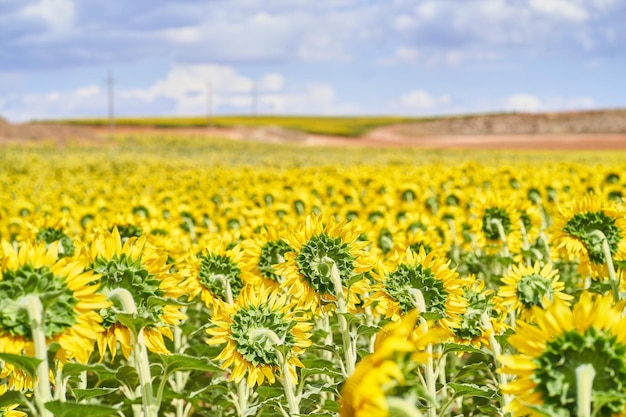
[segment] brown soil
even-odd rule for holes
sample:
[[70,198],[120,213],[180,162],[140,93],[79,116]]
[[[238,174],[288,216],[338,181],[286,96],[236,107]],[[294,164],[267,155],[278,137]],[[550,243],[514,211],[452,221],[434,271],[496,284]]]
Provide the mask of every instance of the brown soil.
[[[404,147],[483,149],[541,149],[564,150],[626,149],[626,109],[594,112],[579,112],[525,115],[517,114],[441,118],[421,122],[395,125],[378,128],[359,138],[350,138],[307,134],[274,127],[250,128],[166,128],[116,127],[115,132],[123,134],[146,133],[193,135],[203,135],[209,137],[221,137],[236,140],[255,140],[267,142],[293,143],[308,146],[326,145],[331,146]],[[0,143],[15,142],[25,143],[32,142],[53,141],[62,145],[91,143],[96,144],[105,144],[109,131],[107,127],[93,128],[59,125],[32,124],[12,125],[0,118]]]

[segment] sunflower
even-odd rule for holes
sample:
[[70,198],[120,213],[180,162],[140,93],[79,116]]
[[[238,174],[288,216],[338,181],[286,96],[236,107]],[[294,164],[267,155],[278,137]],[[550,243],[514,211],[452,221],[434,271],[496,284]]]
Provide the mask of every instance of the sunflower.
[[499,360],[503,365],[499,372],[515,375],[517,378],[501,387],[504,394],[510,394],[515,397],[504,410],[516,416],[577,415],[577,392],[576,369],[583,365],[591,365],[595,371],[591,394],[595,408],[593,415],[602,416],[626,415],[626,318],[622,317],[623,305],[614,305],[611,297],[601,296],[593,297],[585,291],[579,301],[571,309],[561,303],[553,304],[545,310],[537,309],[535,316],[535,324],[519,323],[514,334],[508,338],[509,343],[517,350],[519,354],[499,356]]
[[267,287],[272,289],[280,286],[284,278],[277,273],[275,266],[276,265],[285,261],[285,254],[291,251],[290,246],[281,238],[278,226],[268,225],[253,237],[242,242],[242,246],[244,253],[242,261],[242,276],[250,283],[257,281]]
[[236,303],[232,304],[216,301],[219,307],[215,309],[210,322],[214,325],[206,331],[211,336],[205,343],[212,345],[227,344],[215,359],[223,361],[222,365],[223,369],[234,367],[229,379],[239,383],[247,374],[247,383],[249,387],[260,385],[266,380],[271,384],[275,382],[275,374],[282,368],[281,357],[276,350],[278,345],[285,356],[292,381],[297,381],[296,367],[304,367],[298,358],[311,344],[309,333],[313,326],[304,310],[295,308],[287,301],[287,297],[265,287],[247,286],[242,291]]
[[522,241],[520,230],[520,214],[516,200],[511,197],[505,198],[493,193],[489,193],[478,199],[478,204],[471,209],[472,219],[472,231],[477,240],[478,246],[488,252],[496,252],[500,250],[504,247],[514,253],[519,252]]
[[[116,228],[111,232],[97,233],[90,246],[81,246],[77,259],[85,270],[100,273],[101,293],[108,294],[118,288],[122,288],[130,292],[137,307],[138,315],[146,320],[146,325],[143,330],[147,348],[155,353],[168,353],[163,337],[173,338],[171,327],[178,324],[187,317],[180,310],[180,305],[167,301],[181,297],[182,291],[179,284],[182,279],[179,275],[169,271],[170,267],[167,263],[168,255],[160,249],[148,244],[147,236],[126,239],[122,245],[123,239]],[[132,350],[132,333],[127,327],[119,322],[117,316],[118,308],[110,308],[102,311],[104,331],[98,338],[98,346],[101,359],[106,354],[107,346],[113,359],[117,351],[117,342],[119,342],[124,356],[128,358]]]
[[388,417],[398,415],[421,415],[416,399],[421,393],[417,391],[419,384],[416,380],[420,371],[418,365],[426,363],[430,356],[425,350],[428,345],[439,343],[450,336],[444,329],[429,329],[425,322],[418,324],[419,314],[416,308],[402,317],[399,321],[390,323],[381,329],[377,335],[374,352],[359,362],[354,372],[344,383],[341,392],[339,417]]
[[560,213],[554,224],[554,246],[566,256],[573,257],[580,261],[581,273],[588,273],[595,278],[606,276],[608,272],[607,263],[603,249],[603,238],[596,232],[601,232],[607,240],[612,258],[620,261],[626,259],[626,217],[624,212],[613,203],[605,204],[598,195],[589,194],[584,198],[577,201],[571,209],[561,208]]
[[[463,314],[459,328],[453,328],[454,338],[457,343],[462,344],[472,345],[478,348],[489,345],[490,331],[500,336],[507,327],[505,322],[507,310],[499,296],[495,295],[492,290],[485,289],[485,281],[476,279],[473,274],[468,277],[463,279],[464,283],[464,296],[468,302],[467,311]],[[485,313],[489,319],[491,324],[491,329],[487,329],[482,322],[482,318]]]
[[68,220],[63,218],[57,218],[50,216],[37,217],[34,223],[28,223],[27,228],[29,233],[28,239],[38,242],[44,242],[47,246],[59,240],[58,253],[59,257],[69,257],[73,256],[75,250],[72,236],[76,234],[71,232],[68,224]]
[[[336,222],[332,216],[327,219],[309,216],[302,227],[288,234],[284,238],[293,251],[285,254],[285,262],[276,266],[277,272],[285,277],[283,285],[290,293],[305,306],[309,306],[315,310],[319,309],[323,304],[332,305],[339,295],[337,286],[341,284],[341,291],[345,291],[349,284],[354,278],[370,269],[370,263],[364,250],[368,242],[358,240],[360,233],[356,228],[354,222]],[[350,287],[348,304],[352,309],[359,301],[357,295],[362,289],[364,280],[359,281]],[[341,283],[335,283],[332,274],[333,266],[337,269]]]
[[568,306],[573,297],[564,292],[565,284],[559,280],[559,273],[550,263],[542,267],[537,261],[533,266],[521,265],[512,265],[510,269],[502,278],[502,285],[497,293],[501,298],[504,305],[514,309],[516,313],[516,318],[526,321],[533,321],[534,307],[544,309],[554,303],[563,303]]
[[198,295],[207,307],[213,306],[217,299],[231,304],[236,300],[245,283],[242,277],[242,262],[244,254],[239,245],[231,245],[231,239],[224,237],[222,238],[213,238],[201,244],[202,249],[197,253],[190,251],[185,259],[181,268],[186,279],[182,282],[181,286],[190,301]]
[[364,306],[374,306],[375,311],[387,318],[396,321],[405,314],[416,307],[415,290],[421,291],[424,298],[426,311],[421,315],[426,319],[436,321],[440,327],[448,329],[459,328],[461,321],[461,317],[467,309],[467,301],[464,297],[463,282],[456,271],[452,269],[432,252],[428,256],[422,246],[418,254],[410,250],[396,254],[390,265],[379,263],[372,273],[376,283],[371,285],[370,295]]
[[[17,251],[9,242],[2,241],[2,272],[0,283],[0,332],[0,352],[21,355],[35,356],[35,349],[29,317],[25,310],[24,303],[28,296],[37,296],[42,304],[46,344],[59,343],[62,349],[56,354],[58,359],[65,360],[70,358],[82,363],[87,363],[94,348],[94,343],[104,329],[100,324],[102,320],[98,313],[100,309],[107,308],[110,304],[106,297],[98,293],[98,276],[90,272],[83,272],[79,265],[58,260],[58,243],[51,244],[48,248],[42,243],[23,242]],[[15,379],[10,378],[12,386],[24,386],[23,376],[15,374]]]

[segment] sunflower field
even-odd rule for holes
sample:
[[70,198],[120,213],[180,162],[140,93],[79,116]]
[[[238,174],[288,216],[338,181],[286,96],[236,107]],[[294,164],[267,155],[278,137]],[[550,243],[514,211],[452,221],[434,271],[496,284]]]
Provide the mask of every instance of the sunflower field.
[[615,152],[507,152],[308,147],[168,135],[122,136],[97,145],[5,144],[0,151],[0,415],[56,417],[321,416],[333,417],[554,416],[602,417],[626,415],[626,284],[622,278],[626,265],[626,154]]

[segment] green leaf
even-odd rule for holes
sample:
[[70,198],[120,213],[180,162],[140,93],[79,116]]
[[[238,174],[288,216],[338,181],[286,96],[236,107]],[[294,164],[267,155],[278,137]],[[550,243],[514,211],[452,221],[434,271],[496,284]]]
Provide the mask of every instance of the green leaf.
[[482,387],[475,384],[455,383],[449,383],[448,386],[454,390],[454,398],[463,397],[477,397],[489,399],[493,399],[496,395],[496,393],[494,390],[487,387]]
[[25,356],[13,354],[5,353],[0,353],[0,359],[20,369],[26,373],[31,379],[34,379],[37,371],[37,368],[42,361],[42,360],[36,358]]
[[57,401],[45,403],[45,408],[52,412],[55,417],[104,417],[117,416],[118,414],[114,408],[98,405],[86,404],[81,404]]
[[92,373],[98,376],[99,380],[105,379],[108,377],[112,377],[116,374],[114,371],[103,364],[86,364],[72,363],[68,363],[63,366],[62,372],[64,377],[78,377],[84,372]]
[[443,348],[443,354],[446,354],[452,352],[475,353],[481,354],[485,354],[485,352],[473,346],[454,343],[446,343]]
[[138,385],[139,379],[137,372],[134,367],[128,366],[122,366],[115,372],[115,378],[120,382],[125,385],[129,387],[134,387]]
[[357,335],[362,336],[371,336],[377,334],[380,329],[380,327],[376,326],[372,326],[362,325],[357,328]]
[[213,363],[207,358],[193,356],[182,354],[172,354],[170,355],[156,355],[166,368],[167,375],[179,371],[190,371],[213,372],[223,373],[223,369]]
[[28,401],[22,392],[15,391],[7,391],[2,395],[0,397],[0,408],[3,407],[10,406],[16,404],[24,404]]
[[127,327],[131,332],[136,340],[139,333],[143,328],[153,323],[153,321],[148,318],[132,315],[134,314],[122,313],[117,313],[116,317],[119,323]]
[[73,393],[77,401],[81,401],[87,399],[105,395],[112,393],[118,390],[118,388],[92,388],[88,389],[73,389]]

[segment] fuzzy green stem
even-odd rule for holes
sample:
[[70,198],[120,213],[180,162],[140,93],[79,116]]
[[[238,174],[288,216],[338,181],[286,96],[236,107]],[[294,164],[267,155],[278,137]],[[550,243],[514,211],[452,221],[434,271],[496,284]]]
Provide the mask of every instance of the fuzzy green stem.
[[289,409],[289,411],[292,416],[300,414],[299,405],[295,395],[296,389],[291,376],[288,359],[279,348],[284,344],[284,340],[277,335],[274,331],[264,328],[258,328],[250,331],[250,338],[255,339],[259,339],[261,338],[268,339],[272,342],[281,367],[281,376],[280,381],[283,386]]
[[[133,346],[133,352],[135,361],[135,365],[139,378],[140,387],[142,394],[142,401],[144,417],[158,417],[159,404],[155,400],[153,391],[152,380],[148,355],[142,328],[138,330]],[[111,299],[115,298],[121,303],[122,309],[127,314],[137,315],[137,308],[131,293],[127,290],[123,288],[117,288],[108,293],[108,297]]]
[[[429,400],[428,417],[437,417],[437,404],[436,381],[436,376],[434,371],[433,348],[432,344],[430,344],[424,349],[428,357],[427,362],[425,365],[425,376],[426,388],[429,395]],[[411,292],[414,298],[416,307],[421,314],[426,313],[426,304],[422,292],[418,289],[411,289]],[[426,320],[419,318],[427,325],[428,325]]]
[[36,374],[36,380],[34,383],[34,395],[37,408],[41,417],[53,417],[52,413],[45,408],[45,403],[52,401],[51,387],[49,377],[49,368],[47,354],[48,353],[45,335],[45,328],[43,312],[43,307],[38,296],[32,295],[27,295],[20,301],[25,307],[28,314],[35,351],[35,357],[41,361],[37,367]]
[[614,301],[616,302],[620,300],[620,279],[616,277],[610,246],[608,240],[603,232],[599,230],[595,230],[589,233],[598,237],[602,240],[602,248],[610,279]]
[[592,389],[596,372],[592,364],[584,364],[577,367],[575,371],[576,372],[577,390],[577,417],[591,417]]
[[501,241],[503,245],[502,249],[502,253],[504,257],[509,257],[510,253],[508,248],[506,234],[503,226],[501,221],[498,219],[491,219],[491,223],[493,224],[497,227],[499,236]]
[[332,261],[331,272],[331,276],[334,286],[337,299],[337,316],[343,343],[345,363],[346,377],[349,377],[354,371],[356,363],[356,352],[348,324],[345,315],[348,311],[339,272],[335,262],[331,260]]
[[399,417],[423,417],[423,414],[416,408],[414,404],[402,398],[396,397],[388,397],[387,400],[388,411],[390,416]]
[[[483,312],[481,316],[481,323],[483,328],[488,334],[489,342],[495,363],[497,364],[498,359],[502,352],[500,344],[495,337],[495,332],[492,325],[491,321],[487,313]],[[501,395],[501,406],[504,407],[511,401],[511,395]],[[500,387],[507,383],[507,379],[505,374],[501,373],[498,375]]]

